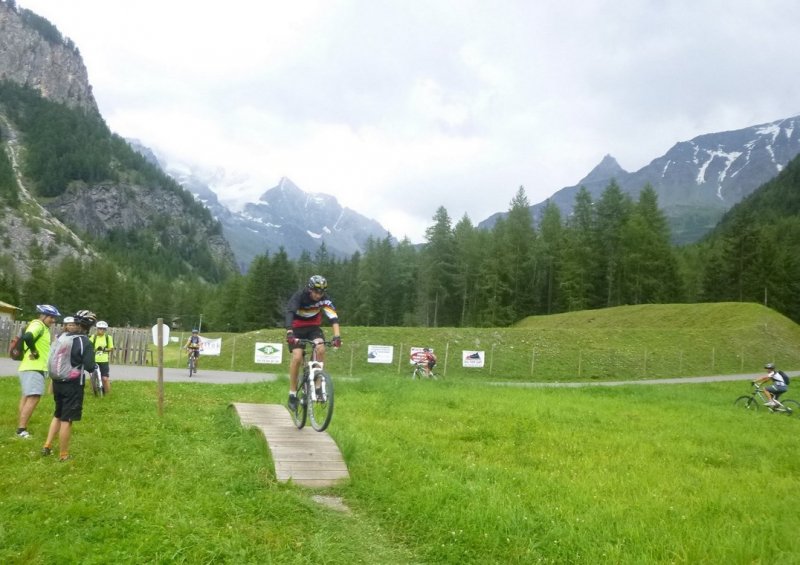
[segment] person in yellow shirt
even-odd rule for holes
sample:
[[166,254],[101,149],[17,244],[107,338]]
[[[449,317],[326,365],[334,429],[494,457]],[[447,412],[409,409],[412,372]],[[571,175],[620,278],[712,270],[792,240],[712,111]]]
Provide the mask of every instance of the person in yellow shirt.
[[102,320],[97,322],[95,335],[90,340],[95,350],[95,360],[100,370],[102,381],[103,391],[106,396],[110,393],[110,369],[109,354],[114,348],[113,337],[107,333],[108,327],[108,323]]
[[51,339],[50,328],[61,315],[56,307],[48,304],[35,306],[39,317],[29,323],[23,336],[23,357],[18,367],[18,372],[21,388],[21,396],[19,406],[19,416],[16,437],[29,440],[31,436],[27,429],[29,421],[45,390],[45,379],[50,351]]

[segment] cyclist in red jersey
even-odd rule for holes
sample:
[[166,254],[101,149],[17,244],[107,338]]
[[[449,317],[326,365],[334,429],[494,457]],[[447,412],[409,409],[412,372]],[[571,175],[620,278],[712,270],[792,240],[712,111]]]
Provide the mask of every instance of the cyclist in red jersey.
[[302,347],[299,343],[301,339],[312,340],[316,341],[317,359],[324,362],[325,347],[324,343],[324,334],[321,328],[323,311],[331,324],[334,336],[332,340],[333,347],[337,348],[341,346],[340,328],[338,315],[332,301],[327,294],[327,280],[319,275],[314,275],[309,278],[306,287],[296,292],[289,300],[286,307],[285,327],[287,331],[286,338],[291,354],[289,374],[290,384],[288,406],[291,411],[295,411],[297,407],[297,385],[299,370],[302,363]]

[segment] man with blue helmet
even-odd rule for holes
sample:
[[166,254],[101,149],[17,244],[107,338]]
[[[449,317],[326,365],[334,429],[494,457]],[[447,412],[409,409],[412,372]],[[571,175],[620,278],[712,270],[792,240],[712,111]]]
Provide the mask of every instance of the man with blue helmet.
[[23,357],[18,367],[18,371],[21,388],[21,396],[19,406],[19,417],[16,436],[23,439],[30,439],[30,434],[27,430],[28,423],[45,390],[45,379],[50,351],[51,338],[50,328],[61,315],[57,308],[48,304],[44,304],[35,306],[39,317],[29,323],[22,338],[23,346]]

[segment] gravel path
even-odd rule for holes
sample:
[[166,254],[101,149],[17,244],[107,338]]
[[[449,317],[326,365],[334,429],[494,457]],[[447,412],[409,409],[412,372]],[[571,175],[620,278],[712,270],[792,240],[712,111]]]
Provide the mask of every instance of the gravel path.
[[[273,381],[278,378],[278,374],[266,372],[244,372],[201,370],[190,379],[185,368],[164,368],[163,373],[164,382],[192,382],[218,384],[234,384]],[[152,366],[118,365],[112,364],[110,368],[111,381],[157,381],[157,368]],[[0,358],[0,376],[16,376],[19,362],[7,358]]]

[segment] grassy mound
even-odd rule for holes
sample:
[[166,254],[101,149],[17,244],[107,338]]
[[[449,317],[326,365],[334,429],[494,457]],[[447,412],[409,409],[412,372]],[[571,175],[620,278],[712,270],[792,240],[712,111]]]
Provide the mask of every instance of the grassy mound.
[[[334,375],[371,376],[410,376],[408,357],[410,347],[432,346],[439,357],[439,371],[447,378],[478,380],[541,381],[619,380],[759,372],[765,362],[772,361],[788,371],[800,366],[800,326],[769,308],[753,303],[718,303],[712,304],[639,305],[526,318],[511,328],[459,328],[353,327],[343,326],[344,348],[328,356],[328,367]],[[241,335],[211,333],[206,337],[223,338],[222,355],[203,359],[203,368],[287,373],[286,351],[279,365],[255,364],[254,357],[255,343],[283,344],[283,329],[269,329]],[[367,361],[369,345],[384,345],[393,347],[393,363],[378,364]],[[463,367],[465,352],[479,351],[484,361],[482,368]],[[173,344],[166,354],[167,366],[178,366],[183,363],[183,353]]]

